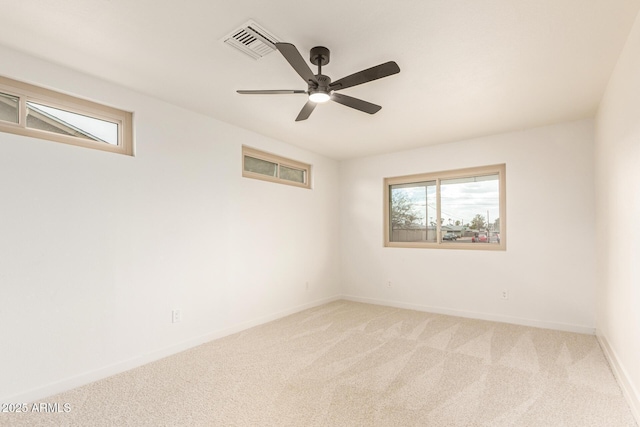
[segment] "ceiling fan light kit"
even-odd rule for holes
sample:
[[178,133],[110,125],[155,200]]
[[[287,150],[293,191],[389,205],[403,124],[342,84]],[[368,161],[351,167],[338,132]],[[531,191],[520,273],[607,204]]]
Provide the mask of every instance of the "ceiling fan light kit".
[[310,91],[309,94],[309,100],[316,103],[323,103],[329,101],[331,97],[330,94],[324,92],[318,91]]
[[330,52],[328,48],[321,46],[313,47],[310,52],[310,62],[318,68],[317,74],[313,73],[294,44],[277,42],[274,46],[308,85],[307,90],[238,90],[238,94],[296,94],[303,93],[308,95],[308,100],[297,117],[296,121],[307,120],[317,103],[323,103],[330,100],[366,113],[373,114],[380,110],[382,106],[334,92],[347,88],[399,73],[400,69],[395,62],[390,61],[347,76],[334,82],[327,76],[322,74],[322,67],[328,64],[330,60]]

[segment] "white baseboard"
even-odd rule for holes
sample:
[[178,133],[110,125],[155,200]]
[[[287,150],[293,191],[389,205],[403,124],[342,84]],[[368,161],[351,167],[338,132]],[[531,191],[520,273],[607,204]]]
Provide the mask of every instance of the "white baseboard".
[[605,336],[598,331],[597,330],[596,337],[598,341],[618,383],[630,407],[631,411],[637,422],[640,426],[640,393],[636,388],[630,379],[626,370],[620,363],[617,354],[609,344]]
[[549,329],[593,335],[595,334],[595,328],[586,326],[568,324],[556,322],[550,322],[492,314],[488,313],[473,312],[437,307],[427,306],[402,302],[383,300],[347,295],[342,298],[350,301],[366,303],[413,310],[468,318],[514,324]]
[[109,377],[180,352],[207,342],[240,332],[249,328],[273,321],[301,311],[341,299],[339,295],[307,303],[261,317],[184,341],[166,348],[160,349],[134,358],[109,365],[99,369],[87,372],[36,388],[11,396],[0,398],[0,403],[30,403]]

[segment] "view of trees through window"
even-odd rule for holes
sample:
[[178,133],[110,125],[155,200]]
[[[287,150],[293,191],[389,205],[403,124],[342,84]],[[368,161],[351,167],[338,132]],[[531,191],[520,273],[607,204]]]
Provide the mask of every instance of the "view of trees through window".
[[436,210],[436,181],[394,185],[390,187],[391,195],[391,241],[436,241],[436,230],[434,226],[428,226],[434,219],[437,215]]
[[421,242],[445,244],[458,243],[470,243],[501,244],[500,211],[500,173],[491,173],[484,175],[478,175],[392,184],[388,186],[389,207],[388,242]]

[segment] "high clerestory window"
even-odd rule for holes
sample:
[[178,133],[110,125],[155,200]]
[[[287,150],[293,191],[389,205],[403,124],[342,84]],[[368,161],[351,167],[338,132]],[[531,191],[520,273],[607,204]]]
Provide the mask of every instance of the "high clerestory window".
[[311,189],[310,180],[311,166],[308,164],[261,151],[243,145],[242,149],[243,155],[243,176],[246,177],[295,186]]
[[132,113],[110,107],[0,76],[0,131],[117,153],[133,155]]
[[384,245],[390,247],[506,250],[506,189],[505,164],[389,178],[384,179],[384,198],[385,202],[384,217]]

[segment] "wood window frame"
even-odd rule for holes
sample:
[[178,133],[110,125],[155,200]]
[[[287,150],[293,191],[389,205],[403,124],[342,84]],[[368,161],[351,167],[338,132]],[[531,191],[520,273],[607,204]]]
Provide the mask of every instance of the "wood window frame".
[[[306,163],[301,162],[274,154],[266,152],[247,146],[242,146],[242,175],[243,177],[289,185],[302,188],[311,189],[311,165]],[[245,170],[245,161],[246,157],[250,157],[261,160],[277,164],[278,176],[271,176]],[[280,178],[279,174],[280,166],[304,171],[304,182],[293,181]]]
[[[9,133],[105,151],[133,156],[133,113],[125,111],[30,84],[0,76],[0,92],[19,98],[18,113],[18,123],[14,123],[0,120],[0,132]],[[39,104],[100,120],[117,124],[117,145],[74,136],[61,134],[35,128],[27,127],[27,102]]]
[[[383,243],[384,247],[413,248],[462,249],[467,250],[492,250],[505,251],[507,243],[506,182],[506,164],[492,165],[436,172],[384,178],[383,183],[383,230],[384,238]],[[497,174],[499,178],[499,211],[500,225],[499,230],[500,242],[493,244],[475,244],[451,242],[443,243],[441,212],[440,184],[442,180],[491,175]],[[390,212],[391,208],[390,189],[392,185],[417,183],[435,180],[436,184],[436,242],[422,241],[400,242],[391,240],[391,217]]]

